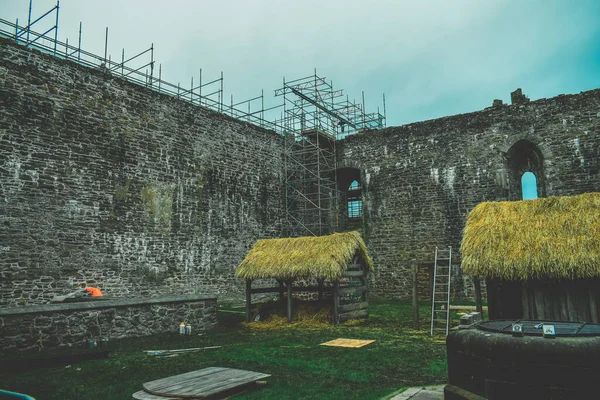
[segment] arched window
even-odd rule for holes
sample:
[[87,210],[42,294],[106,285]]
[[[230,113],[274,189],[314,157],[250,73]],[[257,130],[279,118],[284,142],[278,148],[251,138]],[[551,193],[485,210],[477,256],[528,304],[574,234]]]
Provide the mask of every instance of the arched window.
[[533,142],[524,139],[518,141],[512,145],[506,154],[506,164],[508,175],[508,199],[513,201],[524,199],[533,199],[545,196],[545,189],[544,160],[542,152]]
[[354,180],[348,187],[347,196],[347,206],[348,218],[362,218],[362,204],[361,187],[358,181]]
[[534,173],[530,171],[528,171],[523,174],[521,178],[522,198],[524,200],[538,199],[537,179]]
[[340,231],[359,230],[363,228],[363,190],[367,190],[361,179],[361,170],[351,167],[344,167],[336,170],[336,178],[339,197],[338,212],[339,210],[338,218],[336,218],[336,231]]

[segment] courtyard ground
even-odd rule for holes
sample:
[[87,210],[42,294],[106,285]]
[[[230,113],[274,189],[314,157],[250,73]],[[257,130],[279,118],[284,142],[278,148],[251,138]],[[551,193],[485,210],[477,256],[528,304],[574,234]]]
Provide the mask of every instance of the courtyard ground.
[[[369,318],[359,324],[334,326],[320,325],[309,327],[288,326],[271,329],[259,329],[245,326],[243,308],[232,306],[218,308],[219,328],[200,335],[184,336],[173,333],[149,337],[115,341],[109,344],[110,358],[17,373],[0,373],[1,388],[29,394],[41,399],[130,399],[131,394],[139,390],[144,382],[211,366],[247,369],[272,375],[261,389],[243,394],[235,398],[251,399],[379,399],[403,388],[446,383],[447,375],[445,337],[431,338],[428,333],[429,307],[424,304],[420,307],[421,331],[412,330],[410,302],[392,301],[371,301]],[[184,354],[169,358],[160,358],[146,355],[142,350],[192,348],[221,345],[220,349]],[[322,346],[318,344],[337,338],[368,339],[376,342],[361,348],[343,348]],[[454,315],[456,326],[459,317]]]

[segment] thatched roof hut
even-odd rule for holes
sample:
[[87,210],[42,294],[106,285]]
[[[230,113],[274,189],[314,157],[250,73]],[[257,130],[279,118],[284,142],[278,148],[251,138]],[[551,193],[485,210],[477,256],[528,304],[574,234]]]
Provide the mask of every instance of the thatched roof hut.
[[[292,318],[292,291],[311,292],[318,292],[319,301],[323,299],[323,293],[332,293],[334,308],[334,322],[339,323],[345,319],[368,316],[368,283],[367,276],[374,266],[364,242],[358,232],[347,232],[317,237],[305,237],[258,240],[242,262],[236,269],[236,277],[246,280],[246,311],[247,321],[252,320],[251,295],[258,293],[278,292],[281,299],[287,291],[287,313],[289,323]],[[264,288],[252,288],[252,280],[275,278],[279,283],[278,287]],[[309,280],[316,279],[319,286],[292,286],[293,280]],[[333,286],[324,287],[325,281],[329,281]]]
[[373,263],[369,256],[364,242],[358,232],[349,232],[345,233],[337,233],[327,236],[268,239],[258,240],[242,262],[237,268],[236,277],[244,279],[253,279],[276,278],[283,280],[302,278],[311,278],[332,279],[339,278],[357,254],[361,257],[368,271],[372,270]]
[[524,280],[534,278],[587,278],[600,276],[600,193],[588,193],[583,195],[564,197],[554,197],[512,202],[484,202],[475,207],[468,216],[462,243],[462,267],[464,272],[484,278],[500,278],[506,280]]
[[479,204],[468,216],[462,243],[462,268],[465,273],[488,280],[488,302],[490,306],[490,318],[494,318],[492,309],[510,311],[495,313],[497,318],[553,318],[557,320],[591,320],[596,322],[599,316],[596,310],[596,293],[600,275],[600,193],[589,193],[576,196],[544,198],[513,202],[487,202]]

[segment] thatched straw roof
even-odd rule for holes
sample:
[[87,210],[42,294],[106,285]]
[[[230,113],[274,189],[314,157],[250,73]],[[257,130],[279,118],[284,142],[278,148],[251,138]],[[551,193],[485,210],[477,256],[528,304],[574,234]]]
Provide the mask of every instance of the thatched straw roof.
[[554,197],[512,202],[486,202],[480,204],[472,210],[468,217],[462,243],[462,266],[465,273],[485,278],[499,278],[509,280],[522,280],[548,277],[555,279],[587,278],[600,276],[600,193],[590,193],[581,195],[568,197]]
[[341,272],[347,269],[354,255],[358,251],[370,271],[372,267],[372,261],[368,255],[366,247],[358,232],[349,232],[347,233],[336,233],[328,236],[273,239],[258,240],[243,261],[237,268],[236,276],[243,279],[277,278],[285,280],[299,278],[317,278],[332,279],[341,276]]

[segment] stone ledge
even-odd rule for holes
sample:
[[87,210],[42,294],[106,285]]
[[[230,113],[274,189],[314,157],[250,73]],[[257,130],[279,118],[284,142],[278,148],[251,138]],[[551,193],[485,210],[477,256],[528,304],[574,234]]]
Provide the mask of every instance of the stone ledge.
[[36,305],[20,307],[8,308],[0,310],[0,317],[15,315],[64,311],[73,311],[97,309],[134,306],[137,305],[143,305],[192,302],[202,300],[216,300],[217,296],[199,295],[189,295],[185,296],[167,296],[152,298],[147,298],[117,299],[66,303],[56,304]]

